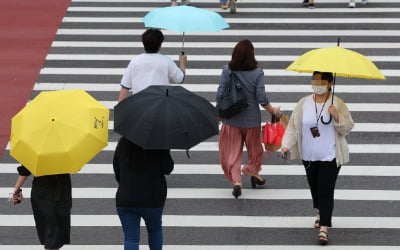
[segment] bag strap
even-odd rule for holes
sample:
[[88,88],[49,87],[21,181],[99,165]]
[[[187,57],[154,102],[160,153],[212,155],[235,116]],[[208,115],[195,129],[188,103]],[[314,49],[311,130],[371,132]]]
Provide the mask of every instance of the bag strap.
[[237,83],[236,86],[239,89],[243,89],[241,88],[245,87],[241,81],[240,79],[235,72],[229,69],[229,73],[231,76],[232,77],[235,79],[235,83]]

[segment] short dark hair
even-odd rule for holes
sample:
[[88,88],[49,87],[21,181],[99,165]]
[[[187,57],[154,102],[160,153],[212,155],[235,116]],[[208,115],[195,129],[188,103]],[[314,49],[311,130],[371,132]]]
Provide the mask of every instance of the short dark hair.
[[164,40],[164,37],[162,32],[158,29],[147,29],[142,35],[142,42],[144,46],[145,51],[149,53],[155,53],[159,51],[161,45]]
[[313,77],[317,74],[321,74],[321,80],[327,80],[329,83],[333,81],[333,74],[330,72],[326,72],[314,71],[313,73]]
[[231,61],[230,60],[229,66],[231,70],[251,70],[255,69],[258,65],[258,63],[255,58],[254,52],[254,48],[250,40],[245,39],[238,42],[233,51]]

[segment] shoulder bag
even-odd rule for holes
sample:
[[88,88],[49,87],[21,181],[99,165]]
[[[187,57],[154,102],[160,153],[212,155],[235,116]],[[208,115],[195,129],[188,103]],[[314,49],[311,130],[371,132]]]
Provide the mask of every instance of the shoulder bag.
[[247,98],[242,85],[240,81],[235,72],[230,71],[230,80],[228,83],[222,96],[222,100],[218,103],[217,108],[220,118],[230,118],[243,111],[247,109],[248,104],[247,103]]

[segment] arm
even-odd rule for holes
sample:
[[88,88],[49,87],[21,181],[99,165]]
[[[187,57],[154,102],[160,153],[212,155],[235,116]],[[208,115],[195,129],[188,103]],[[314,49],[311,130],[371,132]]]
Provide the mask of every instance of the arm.
[[256,96],[257,100],[265,110],[272,114],[277,114],[280,112],[280,108],[278,107],[273,107],[270,103],[266,95],[265,90],[265,78],[264,73],[262,70],[257,78],[256,83]]
[[216,103],[217,105],[221,102],[223,94],[224,94],[226,87],[227,83],[230,79],[229,71],[227,67],[228,66],[224,66],[220,77],[219,84],[216,95]]
[[120,102],[126,98],[127,96],[128,98],[129,93],[129,89],[122,87],[121,86],[120,94],[118,100],[118,102]]
[[169,62],[168,63],[168,76],[170,83],[183,83],[185,79],[185,74],[187,59],[186,55],[180,55],[179,58],[179,68],[173,60],[168,57],[167,57]]
[[338,132],[340,134],[344,136],[348,135],[350,133],[354,126],[354,122],[350,113],[346,105],[342,100],[338,99],[337,100],[337,104],[338,108],[337,109],[332,104],[333,108],[332,108],[337,114],[336,113],[337,120],[333,114],[332,115],[334,118],[334,124],[335,128]]
[[179,68],[185,73],[187,62],[187,56],[185,55],[180,55],[179,58],[179,66],[180,64]]
[[170,150],[166,150],[162,152],[161,163],[163,175],[164,174],[168,175],[173,171],[174,167],[174,162],[170,154]]
[[16,183],[14,187],[13,194],[11,202],[12,202],[14,206],[20,203],[21,201],[22,194],[20,194],[20,190],[23,185],[27,179],[28,177],[28,175],[19,175],[16,181]]
[[273,107],[270,103],[262,107],[270,113],[272,114],[276,114],[275,115],[280,113],[280,108],[278,107]]

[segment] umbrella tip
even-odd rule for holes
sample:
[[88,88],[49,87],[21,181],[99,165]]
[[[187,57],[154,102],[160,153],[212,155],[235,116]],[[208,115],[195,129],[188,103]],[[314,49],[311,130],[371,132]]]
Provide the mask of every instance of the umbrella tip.
[[166,96],[168,96],[168,89],[166,89]]
[[338,37],[337,46],[340,46],[340,37]]

